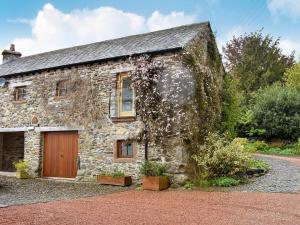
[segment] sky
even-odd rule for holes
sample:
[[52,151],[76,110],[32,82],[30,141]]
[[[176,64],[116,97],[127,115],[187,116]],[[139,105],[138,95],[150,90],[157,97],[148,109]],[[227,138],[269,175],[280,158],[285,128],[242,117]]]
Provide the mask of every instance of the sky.
[[0,1],[0,50],[7,49],[10,43],[15,43],[17,51],[20,51],[24,56],[52,50],[100,41],[135,34],[158,30],[181,25],[206,21],[210,21],[211,25],[216,36],[219,49],[235,36],[263,29],[264,33],[281,39],[280,45],[285,55],[295,51],[296,59],[300,59],[300,0],[150,0],[52,0],[28,0],[24,1],[16,0]]

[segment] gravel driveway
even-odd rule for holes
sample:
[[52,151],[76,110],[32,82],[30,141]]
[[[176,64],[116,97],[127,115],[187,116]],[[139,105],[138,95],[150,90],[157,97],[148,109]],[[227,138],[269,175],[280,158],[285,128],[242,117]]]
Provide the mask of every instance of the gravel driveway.
[[74,200],[55,201],[28,205],[16,206],[0,209],[0,224],[11,225],[81,225],[85,224],[106,225],[195,225],[300,225],[300,195],[296,194],[263,193],[221,192],[183,191],[164,191],[160,192],[146,191],[129,191],[125,192]]
[[63,181],[46,180],[36,179],[22,180],[11,177],[0,176],[0,206],[23,204],[35,203],[40,202],[46,202],[54,200],[71,199],[93,196],[128,190],[129,188],[113,186],[108,186],[100,185],[96,183],[79,183]]
[[268,192],[291,193],[298,193],[300,189],[300,158],[292,158],[276,156],[264,155],[256,155],[255,158],[263,160],[270,164],[272,168],[269,173],[261,177],[254,179],[254,182],[244,185],[227,189],[230,191],[236,191],[259,192]]

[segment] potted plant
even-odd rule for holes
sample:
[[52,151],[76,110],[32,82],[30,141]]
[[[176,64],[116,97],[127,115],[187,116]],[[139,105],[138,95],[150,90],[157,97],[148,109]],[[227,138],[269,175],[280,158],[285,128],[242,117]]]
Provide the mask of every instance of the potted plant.
[[116,171],[111,174],[103,173],[105,174],[97,175],[97,182],[101,184],[109,185],[124,186],[129,186],[132,184],[132,180],[131,176],[126,176],[123,172],[119,171]]
[[14,162],[13,164],[16,170],[17,170],[16,173],[16,177],[20,179],[26,179],[30,178],[30,177],[27,171],[28,167],[28,163],[26,161],[20,160],[18,162]]
[[166,170],[166,166],[163,164],[157,162],[145,161],[140,168],[140,172],[143,176],[143,189],[146,190],[153,190],[158,191],[166,189],[169,187],[169,180],[168,176],[165,176]]

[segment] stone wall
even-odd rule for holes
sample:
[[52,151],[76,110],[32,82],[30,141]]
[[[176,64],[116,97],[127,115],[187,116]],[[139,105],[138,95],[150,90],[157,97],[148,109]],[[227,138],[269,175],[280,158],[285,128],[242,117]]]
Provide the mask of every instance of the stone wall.
[[[25,128],[25,153],[24,158],[29,162],[30,170],[30,174],[34,176],[40,176],[42,168],[43,136],[42,131],[50,130],[54,127],[79,129],[79,149],[80,165],[77,178],[79,180],[94,180],[96,174],[103,172],[111,172],[115,170],[121,170],[128,174],[138,178],[138,169],[140,165],[144,160],[144,147],[142,143],[136,143],[137,154],[133,161],[125,163],[115,162],[113,146],[115,141],[119,139],[125,139],[134,137],[138,135],[142,128],[141,124],[138,119],[133,122],[113,122],[110,117],[110,112],[109,108],[113,79],[118,72],[130,71],[132,67],[127,58],[121,60],[90,64],[67,68],[54,70],[44,71],[40,73],[22,75],[9,78],[7,86],[0,89],[0,128]],[[89,79],[96,88],[96,94],[92,97],[96,99],[96,103],[104,112],[100,119],[87,123],[84,122],[84,116],[80,113],[69,113],[70,99],[66,98],[56,98],[55,94],[56,82],[63,79],[75,77],[75,75],[84,79]],[[150,158],[163,161],[169,164],[171,171],[175,174],[184,174],[185,155],[179,141],[170,152],[165,152],[158,147],[160,146],[150,145],[149,154]],[[163,61],[167,69],[168,73],[175,73],[182,72],[183,68],[182,63],[179,59],[178,54],[172,53],[157,56],[153,59]],[[27,90],[28,96],[26,101],[17,103],[13,101],[14,86],[27,85]],[[33,117],[39,121],[36,124],[32,124]]]

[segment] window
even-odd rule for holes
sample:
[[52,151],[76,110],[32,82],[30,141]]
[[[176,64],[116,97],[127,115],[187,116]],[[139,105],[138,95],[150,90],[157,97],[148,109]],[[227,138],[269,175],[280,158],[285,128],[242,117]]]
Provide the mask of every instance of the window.
[[117,90],[118,94],[118,113],[119,117],[124,117],[133,116],[135,115],[134,98],[134,89],[133,89],[131,80],[127,73],[120,73],[118,76]]
[[69,92],[69,84],[68,80],[61,80],[63,81],[58,81],[56,84],[56,96],[60,97],[65,96],[67,96]]
[[19,86],[21,87],[17,87],[15,88],[14,99],[16,101],[22,101],[26,100],[27,93],[26,90],[26,86]]
[[119,140],[117,142],[117,158],[133,158],[133,143],[131,141]]

